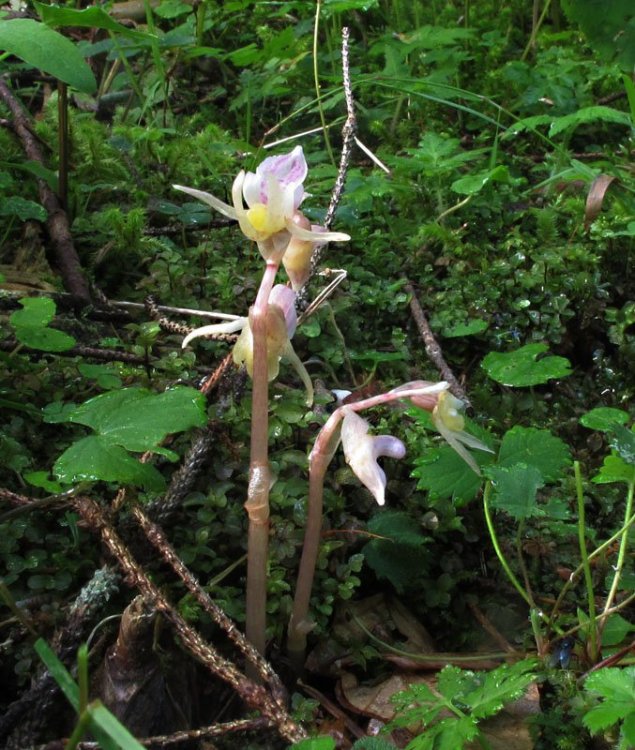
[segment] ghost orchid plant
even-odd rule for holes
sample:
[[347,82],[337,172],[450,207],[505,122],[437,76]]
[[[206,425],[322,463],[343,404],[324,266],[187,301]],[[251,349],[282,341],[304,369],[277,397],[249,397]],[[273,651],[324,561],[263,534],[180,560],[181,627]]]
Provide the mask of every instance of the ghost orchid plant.
[[300,288],[308,279],[313,248],[326,242],[350,240],[350,235],[328,231],[322,227],[312,226],[299,209],[305,195],[303,183],[308,170],[302,149],[299,145],[286,155],[268,157],[252,172],[241,171],[233,181],[231,206],[208,193],[175,184],[176,189],[196,198],[222,214],[236,221],[247,238],[256,242],[266,265],[254,305],[249,310],[248,316],[227,323],[197,329],[185,339],[185,345],[197,337],[212,333],[242,332],[233,350],[234,361],[245,366],[252,379],[252,403],[249,486],[245,508],[249,517],[246,610],[246,635],[262,654],[265,647],[267,569],[269,528],[269,492],[272,481],[268,461],[268,435],[269,381],[276,377],[281,357],[290,360],[306,386],[308,402],[313,401],[310,379],[290,343],[297,323],[295,315],[295,292],[281,285],[274,287],[280,263],[285,265],[294,290]]
[[311,226],[298,209],[305,196],[303,183],[309,170],[301,146],[297,146],[287,155],[267,157],[256,169],[255,173],[241,171],[235,179],[232,188],[232,206],[203,191],[178,185],[173,187],[200,200],[225,216],[238,222],[244,235],[249,239],[257,242],[259,249],[265,260],[274,259],[278,264],[288,249],[291,238],[310,243],[349,240],[349,236],[343,233],[329,232],[322,228]]

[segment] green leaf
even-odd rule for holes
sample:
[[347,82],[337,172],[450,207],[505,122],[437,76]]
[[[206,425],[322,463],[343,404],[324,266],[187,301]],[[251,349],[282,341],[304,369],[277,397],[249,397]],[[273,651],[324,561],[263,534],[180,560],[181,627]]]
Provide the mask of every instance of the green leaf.
[[408,514],[396,511],[387,511],[376,514],[370,521],[368,527],[370,532],[384,538],[374,539],[363,547],[363,553],[366,561],[378,577],[388,579],[399,593],[408,587],[416,585],[427,563],[427,552],[423,549],[430,541],[420,530],[418,526]]
[[85,27],[106,30],[145,44],[149,44],[153,41],[157,41],[157,37],[147,32],[141,32],[127,27],[114,20],[101,6],[92,6],[81,10],[65,7],[44,4],[34,0],[33,4],[44,23],[53,27],[58,26]]
[[20,299],[23,309],[13,313],[10,318],[10,324],[14,327],[16,337],[20,342],[29,347],[38,350],[55,352],[67,350],[75,346],[75,339],[61,331],[47,327],[49,322],[54,318],[56,307],[51,299],[44,297]]
[[627,464],[621,457],[613,454],[606,457],[598,474],[591,481],[598,484],[604,484],[618,482],[624,482],[629,484],[635,481],[635,466]]
[[536,501],[537,491],[544,486],[544,481],[540,471],[533,466],[518,463],[508,468],[497,466],[488,467],[487,472],[492,481],[494,490],[491,500],[491,507],[496,509],[505,511],[517,520],[521,520],[541,514]]
[[601,0],[563,0],[563,9],[571,21],[579,24],[594,50],[606,60],[610,62],[616,61],[627,73],[631,74],[635,63],[635,9],[631,0],[612,0],[608,3]]
[[43,422],[52,424],[59,423],[63,423],[69,421],[69,416],[77,408],[77,404],[71,402],[67,403],[59,401],[55,401],[42,408]]
[[398,511],[385,511],[377,513],[369,522],[368,527],[369,531],[376,535],[383,537],[393,542],[417,547],[428,543],[429,539],[423,535],[421,531],[416,524],[413,524],[413,520],[411,516],[404,512]]
[[23,475],[24,480],[33,486],[41,488],[52,494],[60,494],[69,488],[51,478],[48,472],[44,471],[34,471]]
[[629,747],[635,747],[635,710],[634,710],[626,716],[624,718],[622,729],[623,736],[627,743]]
[[33,161],[26,161],[18,163],[7,162],[0,160],[0,166],[16,170],[20,170],[28,173],[46,182],[54,192],[58,192],[58,178],[55,172],[45,167],[41,163]]
[[587,412],[580,417],[580,423],[587,428],[602,432],[607,432],[612,430],[615,425],[623,425],[627,423],[630,418],[628,413],[622,410],[610,407],[597,407]]
[[79,709],[79,689],[68,671],[64,665],[46,642],[40,638],[34,645],[34,649],[47,668],[67,699],[76,711]]
[[10,323],[14,328],[23,327],[30,328],[43,327],[47,326],[53,319],[55,315],[56,309],[55,303],[50,299],[46,297],[32,297],[19,299],[19,301],[23,308],[13,313],[10,318]]
[[481,673],[483,677],[478,687],[463,696],[462,700],[470,707],[472,716],[480,720],[495,715],[508,703],[521,697],[525,692],[527,688],[536,678],[537,660],[529,658],[512,665],[503,664],[490,672]]
[[[482,484],[482,480],[453,449],[448,446],[444,445],[426,453],[415,461],[416,467],[411,474],[418,478],[417,489],[426,489],[437,497],[446,498],[452,498],[453,502],[457,507],[461,507],[474,498]],[[488,454],[479,454],[479,459],[491,460]]]
[[585,690],[597,693],[604,698],[611,701],[623,701],[630,702],[632,708],[635,701],[635,665],[623,668],[606,667],[598,670],[590,675],[585,682]]
[[632,711],[632,703],[609,702],[605,702],[589,710],[583,717],[583,725],[593,734],[606,729],[617,723]]
[[619,614],[615,613],[609,617],[602,632],[602,647],[609,647],[619,645],[629,633],[635,630],[635,626],[629,622]]
[[493,169],[489,169],[467,175],[453,182],[450,188],[455,192],[462,195],[473,195],[479,193],[489,182],[509,182],[509,174],[506,166],[499,165]]
[[79,363],[78,370],[81,375],[86,378],[95,379],[98,385],[105,390],[109,390],[117,388],[121,388],[122,382],[119,376],[119,369],[117,365],[113,364],[97,364]]
[[573,131],[578,125],[585,124],[589,122],[602,121],[622,125],[629,128],[633,125],[630,114],[604,106],[590,106],[578,110],[568,115],[562,116],[554,120],[549,131],[549,138],[557,135],[563,131],[568,130]]
[[18,18],[10,20],[0,20],[0,50],[14,55],[40,70],[51,75],[84,93],[93,93],[96,88],[96,81],[90,68],[77,48],[70,40],[44,24],[28,18]]
[[89,426],[109,442],[122,446],[131,451],[142,452],[148,450],[156,450],[160,442],[169,434],[183,431],[195,426],[203,426],[206,422],[205,399],[200,392],[192,388],[178,387],[156,394],[144,389],[129,388],[102,394],[77,407],[69,416],[69,421]]
[[47,218],[47,212],[41,205],[33,201],[17,196],[12,196],[3,199],[0,205],[0,215],[7,216],[14,216],[22,221],[33,220],[41,222],[45,222]]
[[487,321],[480,319],[475,319],[464,324],[459,324],[451,327],[443,329],[442,334],[445,338],[454,338],[463,337],[480,333],[486,330],[489,325]]
[[143,464],[131,455],[122,447],[113,443],[106,436],[88,436],[72,444],[55,462],[53,472],[60,481],[70,484],[85,481],[103,481],[142,486],[154,492],[161,492],[165,487],[165,482],[162,476],[154,466]]
[[[144,746],[140,744],[124,725],[104,706],[99,701],[95,701],[87,709],[91,719],[91,727],[96,727],[115,743],[116,747],[122,748],[122,750],[145,750]],[[331,748],[324,748],[324,750],[331,750]],[[100,739],[101,745],[104,739]]]
[[16,337],[19,341],[30,348],[42,351],[53,352],[67,351],[75,346],[76,342],[74,338],[63,332],[55,329],[46,327],[42,328],[34,328],[20,327],[15,330]]
[[523,463],[536,468],[546,482],[555,481],[561,477],[563,468],[569,464],[571,460],[568,446],[548,430],[515,426],[504,435],[499,452],[498,466],[505,467],[510,467],[516,464]]
[[625,721],[624,733],[630,733],[635,725],[635,666],[631,666],[624,668],[603,668],[590,675],[585,682],[585,690],[592,695],[598,694],[603,700],[600,704],[590,709],[583,717],[583,724],[594,734],[613,726],[621,720]]
[[335,750],[336,745],[334,739],[328,736],[323,736],[321,737],[313,737],[302,740],[290,746],[289,750]]
[[549,349],[546,344],[535,343],[526,345],[512,352],[506,353],[490,352],[482,361],[481,365],[492,379],[504,385],[515,387],[522,387],[542,384],[551,379],[566,377],[571,373],[571,366],[568,360],[562,357],[554,356],[538,357]]
[[614,436],[610,442],[611,446],[626,463],[630,465],[635,465],[635,432],[621,425],[614,425],[612,431]]
[[471,741],[480,734],[476,721],[470,715],[459,718],[454,717],[443,719],[430,728],[435,737],[434,746],[434,750],[462,750],[467,742]]
[[351,750],[396,750],[396,746],[385,739],[380,737],[362,737],[353,743]]

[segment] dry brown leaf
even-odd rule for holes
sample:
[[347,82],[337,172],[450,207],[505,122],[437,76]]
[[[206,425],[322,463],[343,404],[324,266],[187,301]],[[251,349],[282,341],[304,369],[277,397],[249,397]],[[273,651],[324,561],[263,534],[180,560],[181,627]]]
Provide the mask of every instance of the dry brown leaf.
[[588,193],[585,208],[585,229],[588,229],[590,225],[600,213],[607,190],[615,179],[615,176],[604,174],[600,174],[593,180]]

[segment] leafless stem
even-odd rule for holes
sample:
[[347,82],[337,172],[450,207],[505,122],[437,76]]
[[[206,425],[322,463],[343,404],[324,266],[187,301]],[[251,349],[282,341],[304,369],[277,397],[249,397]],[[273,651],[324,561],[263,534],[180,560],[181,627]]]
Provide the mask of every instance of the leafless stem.
[[[342,30],[342,65],[343,83],[347,113],[347,117],[342,130],[343,139],[338,173],[324,221],[325,228],[330,228],[344,189],[348,169],[357,128],[357,123],[351,86],[349,62],[349,29],[345,26]],[[321,249],[317,247],[312,256],[312,275],[321,259]]]
[[427,356],[436,367],[444,381],[449,383],[451,392],[469,406],[470,402],[462,386],[445,360],[441,349],[431,329],[427,319],[419,302],[413,285],[408,280],[404,288],[410,295],[410,307],[413,318],[417,326],[424,343]]

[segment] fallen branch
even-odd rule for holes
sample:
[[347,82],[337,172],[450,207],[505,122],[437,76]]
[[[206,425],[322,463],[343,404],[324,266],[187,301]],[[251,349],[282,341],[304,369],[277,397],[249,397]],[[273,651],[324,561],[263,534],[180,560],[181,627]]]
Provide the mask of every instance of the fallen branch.
[[183,619],[136,561],[106,518],[102,510],[94,500],[84,496],[74,500],[77,511],[92,531],[98,532],[109,551],[117,560],[126,577],[128,583],[135,586],[171,624],[182,645],[213,674],[229,684],[249,707],[259,711],[277,730],[282,737],[291,742],[295,742],[306,737],[305,731],[292,719],[283,703],[275,698],[265,687],[257,684],[240,672],[234,663],[226,659]]
[[[58,197],[42,178],[37,179],[40,202],[48,213],[47,228],[54,247],[54,257],[61,274],[64,286],[69,293],[79,300],[89,303],[91,298],[88,281],[85,277],[71,234],[67,215],[61,206]],[[13,128],[22,143],[26,155],[31,160],[44,166],[44,158],[38,141],[32,130],[28,116],[8,86],[5,80],[0,77],[0,98],[7,106],[13,117]]]
[[404,287],[410,296],[410,309],[424,343],[427,356],[436,367],[440,374],[442,379],[449,383],[451,392],[469,407],[470,403],[462,386],[445,360],[441,349],[430,327],[427,319],[419,302],[413,286],[408,280]]

